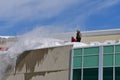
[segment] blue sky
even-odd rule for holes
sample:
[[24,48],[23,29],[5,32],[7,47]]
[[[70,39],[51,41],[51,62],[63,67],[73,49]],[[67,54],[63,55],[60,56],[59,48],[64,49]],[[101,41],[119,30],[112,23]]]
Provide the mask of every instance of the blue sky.
[[113,29],[120,28],[120,0],[11,0],[9,1],[5,0],[1,0],[0,3],[0,35],[8,35],[12,36],[13,35],[17,35],[22,34],[35,28],[38,27],[44,26],[44,27],[48,26],[52,26],[60,28],[66,29],[66,31],[72,31],[78,29],[82,30],[83,31],[94,30]]

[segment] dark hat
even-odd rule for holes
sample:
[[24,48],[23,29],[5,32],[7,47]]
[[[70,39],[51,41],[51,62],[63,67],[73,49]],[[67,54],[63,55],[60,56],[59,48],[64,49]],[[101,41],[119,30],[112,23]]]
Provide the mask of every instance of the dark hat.
[[80,32],[80,30],[77,30],[77,32]]

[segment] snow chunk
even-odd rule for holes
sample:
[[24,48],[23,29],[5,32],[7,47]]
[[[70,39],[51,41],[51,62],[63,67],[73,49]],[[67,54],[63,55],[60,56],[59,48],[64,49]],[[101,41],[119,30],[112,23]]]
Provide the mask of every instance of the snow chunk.
[[73,46],[73,48],[77,48],[81,47],[88,46],[88,44],[80,42],[68,42],[65,44],[72,44]]
[[90,46],[96,46],[101,45],[103,44],[97,41],[93,41],[95,42],[90,42]]

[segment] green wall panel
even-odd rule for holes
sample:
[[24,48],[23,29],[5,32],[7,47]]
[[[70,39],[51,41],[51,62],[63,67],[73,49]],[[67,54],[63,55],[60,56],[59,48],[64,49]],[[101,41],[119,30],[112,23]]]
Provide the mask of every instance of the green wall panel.
[[73,68],[80,68],[82,65],[82,57],[80,56],[75,56],[73,59]]
[[111,55],[107,54],[109,55],[104,55],[103,58],[103,66],[113,66],[113,55]]
[[94,67],[98,66],[99,62],[99,57],[97,56],[84,56],[84,67]]
[[120,45],[116,45],[115,48],[115,52],[116,52],[120,53]]
[[99,47],[92,47],[88,48],[84,48],[84,55],[95,54],[99,54]]
[[112,45],[110,46],[104,46],[103,50],[104,54],[109,53],[113,53],[114,51],[114,46]]
[[82,55],[82,48],[80,49],[74,49],[74,56]]
[[120,66],[120,54],[116,54],[115,57],[115,64],[116,66]]

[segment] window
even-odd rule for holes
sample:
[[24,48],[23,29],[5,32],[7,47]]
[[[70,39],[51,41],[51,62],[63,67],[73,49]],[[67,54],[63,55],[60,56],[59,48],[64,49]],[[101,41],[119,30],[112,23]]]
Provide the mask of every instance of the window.
[[113,55],[106,54],[108,55],[104,55],[103,58],[103,66],[113,66]]
[[99,62],[99,57],[97,56],[84,56],[84,65],[82,66],[87,67],[94,67],[98,66]]
[[81,69],[73,69],[73,80],[81,80]]
[[104,51],[103,49],[104,54],[113,54],[114,50],[114,46],[113,45],[111,46],[104,46]]
[[115,70],[115,80],[120,80],[120,67],[116,67]]
[[82,56],[75,56],[73,59],[73,66],[74,68],[78,68],[82,67]]
[[82,48],[80,49],[75,49],[74,52],[74,56],[77,56],[82,55]]
[[83,80],[98,80],[98,68],[85,68],[87,69],[83,69]]
[[108,68],[103,68],[103,80],[113,80],[113,68],[111,67],[106,67]]
[[116,54],[115,57],[115,63],[116,67],[120,66],[120,54]]
[[95,54],[99,54],[99,47],[92,47],[90,48],[84,48],[84,55],[88,55]]
[[115,47],[115,51],[116,53],[120,53],[120,45],[116,45]]

